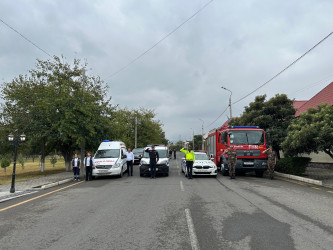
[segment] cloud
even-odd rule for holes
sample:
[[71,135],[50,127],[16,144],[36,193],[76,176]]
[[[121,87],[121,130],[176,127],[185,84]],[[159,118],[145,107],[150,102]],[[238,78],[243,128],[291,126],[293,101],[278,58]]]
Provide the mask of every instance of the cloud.
[[[192,127],[196,133],[200,133],[202,124],[199,118],[204,120],[206,126],[215,120],[228,105],[229,93],[219,87],[223,85],[232,91],[232,101],[238,100],[273,76],[332,31],[333,2],[328,0],[264,1],[254,0],[228,1],[214,1],[193,19],[151,51],[123,71],[112,78],[108,77],[144,51],[186,19],[207,2],[203,0],[169,1],[100,0],[96,1],[25,1],[15,2],[7,0],[0,2],[0,17],[51,54],[63,55],[70,61],[75,57],[87,59],[91,74],[100,75],[110,87],[113,103],[128,108],[142,107],[155,109],[159,120],[163,123],[168,138],[173,141],[192,137]],[[291,98],[308,99],[333,80],[331,68],[333,50],[332,37],[278,78],[251,96],[232,106],[234,116],[241,115],[243,108],[257,95],[266,93],[269,99],[277,93],[286,93]],[[5,26],[0,23],[0,80],[8,81],[34,67],[37,58],[44,59],[48,57]],[[206,131],[222,124],[227,118],[225,113],[219,120],[210,127]]]

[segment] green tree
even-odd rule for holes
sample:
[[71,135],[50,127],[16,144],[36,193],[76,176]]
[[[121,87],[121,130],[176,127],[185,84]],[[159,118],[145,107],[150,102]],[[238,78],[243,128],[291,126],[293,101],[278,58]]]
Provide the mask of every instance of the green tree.
[[7,157],[3,157],[1,160],[1,167],[4,168],[5,173],[6,172],[6,168],[10,166],[11,162]]
[[266,95],[256,96],[255,101],[250,103],[249,106],[245,106],[245,110],[240,118],[234,119],[231,120],[230,125],[245,126],[258,126],[263,129],[270,134],[271,138],[272,145],[274,149],[278,153],[281,148],[282,143],[285,139],[287,135],[287,129],[289,125],[294,118],[295,110],[293,107],[293,101],[284,94],[278,94],[273,97],[266,102]]
[[194,135],[194,149],[197,150],[201,150],[202,148],[202,142],[203,136],[201,135]]
[[39,143],[42,153],[42,157],[41,162],[43,163],[46,154],[55,149],[62,153],[65,160],[66,170],[70,172],[70,163],[74,149],[75,151],[83,142],[88,150],[96,147],[99,142],[105,137],[110,126],[110,115],[113,108],[110,104],[110,98],[105,98],[107,95],[107,89],[99,77],[89,76],[86,75],[86,63],[82,64],[79,59],[75,59],[72,65],[66,62],[64,58],[60,58],[55,56],[53,60],[42,61],[37,59],[36,69],[29,70],[29,75],[24,76],[20,75],[11,82],[4,84],[2,91],[4,101],[5,101],[2,114],[3,118],[6,122],[5,126],[25,132],[32,147],[34,143]]
[[135,141],[135,118],[137,118],[137,147],[144,147],[148,144],[154,143],[157,144],[167,144],[161,122],[155,119],[156,113],[152,110],[143,108],[130,110],[128,109],[119,109],[113,111],[111,117],[110,137],[106,139],[119,140],[124,142],[129,147],[133,148]]
[[288,128],[288,132],[287,136],[282,144],[283,149],[287,155],[294,156],[301,153],[309,153],[313,152],[317,153],[321,150],[333,158],[333,106],[325,104],[320,104],[317,109],[313,108],[308,109],[308,111],[301,114],[297,119],[293,120]]
[[57,161],[57,159],[55,155],[53,155],[52,157],[51,155],[50,162],[51,163],[54,168]]

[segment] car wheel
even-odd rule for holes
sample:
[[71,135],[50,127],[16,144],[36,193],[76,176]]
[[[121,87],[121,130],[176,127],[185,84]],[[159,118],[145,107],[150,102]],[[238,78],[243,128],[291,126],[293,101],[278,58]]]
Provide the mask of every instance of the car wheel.
[[169,173],[165,173],[165,176],[168,177],[169,175]]

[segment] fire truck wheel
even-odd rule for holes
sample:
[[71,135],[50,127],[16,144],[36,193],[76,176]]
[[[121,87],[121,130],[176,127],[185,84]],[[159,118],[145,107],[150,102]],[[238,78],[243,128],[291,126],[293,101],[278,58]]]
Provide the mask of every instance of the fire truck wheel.
[[229,171],[228,171],[223,168],[222,168],[221,172],[222,170],[222,175],[225,176],[229,176]]

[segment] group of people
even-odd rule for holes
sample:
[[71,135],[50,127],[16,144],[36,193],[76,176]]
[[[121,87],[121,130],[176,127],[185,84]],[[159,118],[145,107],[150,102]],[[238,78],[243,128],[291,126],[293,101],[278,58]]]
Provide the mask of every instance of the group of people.
[[[83,164],[86,172],[85,176],[85,180],[87,181],[91,181],[92,179],[92,170],[94,166],[94,159],[91,155],[91,152],[87,152],[87,156],[84,159],[84,160]],[[71,168],[73,171],[74,177],[74,181],[80,181],[80,174],[81,166],[82,164],[80,159],[76,153],[73,158],[71,164]],[[134,154],[131,152],[131,148],[128,148],[128,150],[126,153],[127,162],[128,176],[133,176],[133,174]]]
[[[271,148],[273,147],[271,145],[269,148],[264,151],[263,150],[263,154],[267,154],[267,168],[268,174],[270,179],[274,179],[274,170],[276,163],[277,160],[275,151]],[[187,149],[183,148],[180,151],[184,153],[185,155],[187,174],[187,179],[192,179],[192,174],[193,164],[195,161],[195,156],[194,151],[193,151],[191,146],[190,147],[189,145]],[[229,173],[230,179],[235,179],[236,166],[237,162],[237,157],[236,152],[233,147],[234,146],[230,146],[230,147],[226,152],[226,153],[228,157],[228,163]]]
[[[187,179],[192,179],[193,164],[195,161],[195,155],[193,150],[189,144],[188,148],[182,148],[180,151],[184,153],[185,155],[187,174]],[[272,148],[271,146],[262,153],[267,154],[267,169],[270,180],[274,178],[274,169],[277,161],[276,154]],[[230,179],[235,179],[235,172],[237,161],[237,157],[236,152],[232,145],[226,152],[228,159],[228,163],[229,173]],[[156,165],[159,160],[159,156],[158,151],[155,150],[155,146],[150,147],[145,150],[149,155],[150,160],[150,164],[151,178],[154,179],[156,178]],[[87,182],[92,180],[92,171],[94,164],[94,160],[89,151],[84,159],[84,165],[86,172],[85,176]],[[76,153],[71,164],[74,176],[74,181],[80,181],[80,177],[81,161]],[[129,147],[126,155],[128,174],[128,176],[133,176],[134,153],[132,153]],[[176,160],[176,150],[170,150],[169,155],[171,156],[173,151],[174,157]]]

